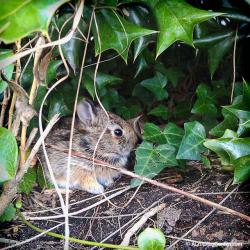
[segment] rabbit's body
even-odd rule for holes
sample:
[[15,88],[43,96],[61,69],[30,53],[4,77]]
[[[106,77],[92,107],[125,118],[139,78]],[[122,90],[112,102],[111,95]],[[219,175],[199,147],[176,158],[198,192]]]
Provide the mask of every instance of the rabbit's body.
[[[118,167],[126,167],[131,157],[131,154],[137,144],[138,138],[135,130],[131,124],[125,121],[115,114],[109,113],[109,121],[103,110],[99,107],[94,107],[89,101],[84,101],[78,104],[77,113],[79,118],[76,117],[72,147],[72,150],[82,153],[92,159],[95,150],[95,158],[106,162]],[[87,191],[91,193],[102,193],[105,186],[110,186],[120,173],[107,167],[102,167],[95,164],[93,169],[93,161],[72,155],[71,158],[69,187],[72,189],[79,189]],[[66,186],[66,177],[68,158],[68,153],[63,152],[47,146],[47,151],[50,162],[57,184],[62,188]],[[46,144],[50,144],[62,149],[68,149],[71,124],[71,119],[64,117],[48,136],[46,140]],[[107,128],[100,140],[97,147],[96,146],[99,138],[107,125]],[[50,176],[47,166],[44,171],[48,177]],[[42,163],[46,166],[44,156],[42,156]]]

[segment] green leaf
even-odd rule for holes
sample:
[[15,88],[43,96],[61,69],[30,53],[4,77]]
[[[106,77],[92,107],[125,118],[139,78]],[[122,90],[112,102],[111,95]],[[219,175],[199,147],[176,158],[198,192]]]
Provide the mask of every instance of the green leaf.
[[167,84],[167,78],[162,74],[158,72],[157,72],[155,76],[152,78],[144,80],[140,83],[141,85],[153,93],[157,101],[160,101],[168,98],[168,93],[165,87]]
[[33,106],[36,111],[39,111],[40,108],[44,97],[46,94],[48,90],[47,87],[46,87],[42,85],[40,85],[37,90],[37,92],[34,102]]
[[164,130],[162,131],[159,127],[152,123],[145,123],[144,128],[144,133],[143,135],[144,139],[158,144],[168,144],[178,148],[181,142],[182,138],[184,134],[184,130],[173,123],[168,123]]
[[219,42],[215,45],[209,48],[208,51],[208,58],[209,70],[212,78],[219,65],[219,64],[223,58],[231,49],[233,45],[234,41],[234,37],[228,37],[223,40]]
[[178,149],[180,145],[184,134],[184,130],[173,123],[169,122],[163,132],[166,139],[166,141],[168,144],[173,146]]
[[136,84],[133,90],[132,95],[132,96],[137,97],[140,101],[146,105],[147,105],[152,102],[152,100],[154,97],[153,93],[148,90],[139,83],[140,84]]
[[164,144],[168,142],[167,141],[163,132],[159,127],[152,123],[145,123],[144,128],[143,138],[146,140],[156,143],[160,144]]
[[135,62],[136,70],[135,75],[134,73],[134,78],[135,78],[140,74],[146,69],[149,67],[149,66],[143,54],[141,55],[139,55],[139,56]]
[[122,116],[125,120],[131,119],[137,116],[142,110],[140,106],[138,105],[132,104],[127,107],[128,106],[124,106],[118,107],[116,113],[117,113]]
[[[74,32],[74,37],[71,38],[70,41],[62,45],[61,45],[63,53],[74,72],[76,74],[80,67],[84,46],[85,42],[81,40],[84,39],[81,34],[85,33],[87,27],[86,23],[82,20],[81,20],[75,33]],[[60,31],[61,29],[61,37],[63,37],[67,35],[71,29],[73,24],[72,14],[68,13],[65,13],[57,19],[57,26]],[[54,39],[59,39],[59,32],[57,37]]]
[[162,250],[165,248],[166,242],[165,236],[161,230],[156,228],[146,228],[144,231],[139,234],[138,239],[138,245],[141,250]]
[[16,210],[13,204],[11,203],[10,203],[7,208],[6,208],[4,212],[0,217],[0,222],[4,222],[13,220],[15,217]]
[[25,1],[21,0],[12,0],[10,5],[10,1],[1,1],[1,7],[0,28],[1,26],[0,35],[0,40],[4,41],[4,43],[10,43],[14,42],[19,39],[26,36],[31,33],[36,31],[39,32],[39,31],[45,34],[47,34],[48,27],[51,19],[57,9],[68,0],[48,0],[44,1],[34,0]]
[[[123,7],[123,12],[126,11],[127,15],[125,16],[128,20],[137,25],[142,27],[146,27],[153,23],[154,23],[153,17],[149,11],[148,9],[141,5],[135,6],[137,5],[134,5],[130,7],[129,6],[125,7]],[[134,41],[134,62],[139,55],[150,43],[154,42],[153,37],[154,36],[142,36],[140,37]]]
[[50,99],[49,104],[49,108],[48,119],[51,119],[55,114],[59,114],[62,116],[66,116],[71,114],[72,112],[72,110],[68,107],[67,102],[67,98],[71,99],[70,96],[65,96],[64,92],[62,91],[55,91]]
[[21,208],[23,204],[22,205],[22,201],[23,200],[19,199],[15,202],[15,207],[19,209],[21,209]]
[[203,163],[206,168],[211,168],[211,164],[209,158],[203,155],[201,157],[202,164]]
[[54,82],[57,77],[57,70],[63,63],[63,61],[61,60],[51,60],[49,63],[46,75],[45,83],[48,85]]
[[19,185],[19,192],[26,193],[24,194],[29,194],[31,192],[36,181],[36,172],[34,168],[29,168],[27,172],[22,179],[22,180]]
[[[107,74],[100,72],[99,71],[96,77],[96,83],[97,89],[102,95],[102,93],[106,87],[109,87],[114,86],[118,84],[122,81],[122,79],[113,75]],[[84,81],[84,85],[89,94],[91,95],[93,99],[95,99],[94,84],[94,73],[91,71],[86,71],[86,75]]]
[[[148,178],[152,178],[158,174],[161,171],[168,166],[177,166],[178,164],[175,158],[175,149],[173,146],[166,144],[161,145],[156,147],[154,147],[152,143],[146,142],[144,142],[137,148],[136,153],[136,164],[134,168],[135,173],[141,176],[144,176]],[[135,186],[139,185],[143,182],[137,179],[133,179],[130,184],[135,187]]]
[[228,111],[227,110],[223,108],[222,111],[223,117],[224,115],[224,120],[209,131],[209,135],[210,134],[216,137],[222,137],[226,129],[230,129],[233,130],[237,129],[238,121],[236,117]]
[[14,177],[16,172],[17,166],[18,148],[16,140],[14,136],[8,129],[1,127],[0,128],[0,183],[3,182],[10,180]]
[[133,40],[143,36],[152,34],[157,31],[150,30],[139,26],[129,22],[120,16],[114,11],[110,9],[102,9],[96,12],[96,16],[98,28],[101,43],[100,45],[95,24],[92,26],[93,30],[95,45],[96,55],[109,49],[113,49],[118,52],[118,53],[126,62],[128,55],[128,50]]
[[158,36],[157,42],[156,57],[157,57],[172,44],[176,41],[180,40],[185,42],[188,44],[193,45],[193,30],[195,25],[199,23],[207,20],[216,16],[220,15],[220,13],[210,12],[203,10],[198,9],[190,5],[184,0],[175,0],[167,1],[163,0],[153,1],[145,0],[150,5],[156,19],[160,32]]
[[250,155],[246,155],[246,156],[240,158],[234,161],[235,170],[234,171],[234,183],[236,184],[241,183],[245,181],[250,178]]
[[122,104],[123,105],[124,105],[124,101],[122,97],[119,95],[118,91],[114,89],[110,89],[102,96],[102,103],[106,109],[111,110],[113,108],[117,107]]
[[153,116],[162,118],[163,120],[167,120],[168,118],[168,113],[167,109],[165,105],[162,105],[160,104],[149,112],[148,111],[148,115],[152,115]]
[[[8,80],[10,80],[12,77],[13,72],[14,68],[14,64],[11,64],[7,66],[3,69],[3,74],[5,75]],[[0,60],[4,59],[12,55],[13,55],[12,50],[4,49],[0,49]],[[3,81],[0,76],[0,94],[7,88],[8,84],[4,81]]]
[[196,114],[209,116],[214,117],[218,116],[217,115],[217,109],[215,105],[215,99],[211,90],[208,86],[204,84],[199,84],[196,90],[197,98],[195,103],[191,111],[191,113]]
[[203,145],[206,135],[203,125],[196,121],[192,122],[184,123],[184,127],[185,133],[180,145],[179,150],[176,157],[178,159],[197,160],[201,160],[201,156],[200,153],[206,151],[206,150]]
[[171,82],[174,87],[176,87],[180,78],[182,78],[184,75],[183,71],[178,67],[171,67],[166,69],[166,73],[167,79]]
[[250,138],[238,138],[232,137],[234,138],[229,138],[229,136],[225,137],[226,136],[216,139],[207,139],[204,144],[206,147],[213,151],[218,155],[220,156],[223,163],[223,165],[229,164],[233,164],[233,160],[234,161],[241,157],[248,155],[250,155]]
[[250,121],[249,123],[250,117],[250,110],[249,101],[250,95],[249,86],[245,81],[243,84],[243,92],[242,96],[237,96],[234,100],[233,104],[232,105],[224,106],[223,108],[230,112],[234,115],[239,119],[239,126],[237,131],[238,135],[242,135],[250,130]]

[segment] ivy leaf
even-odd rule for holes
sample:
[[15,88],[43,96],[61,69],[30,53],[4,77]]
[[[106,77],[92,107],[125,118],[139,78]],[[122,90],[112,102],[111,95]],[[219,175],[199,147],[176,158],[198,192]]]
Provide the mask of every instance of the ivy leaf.
[[[127,13],[127,19],[133,23],[139,26],[143,27],[145,26],[146,28],[149,24],[154,23],[153,18],[148,9],[143,6],[137,6],[135,5],[131,7],[124,7],[123,10],[124,13],[124,9]],[[134,62],[139,55],[150,43],[154,42],[154,41],[152,36],[142,36],[140,37],[134,41]]]
[[222,110],[222,114],[224,118],[224,120],[209,131],[209,135],[210,134],[216,137],[222,137],[226,129],[230,129],[233,130],[237,129],[238,123],[238,121],[236,117],[230,112],[223,108]]
[[131,119],[137,116],[142,110],[140,106],[135,104],[131,104],[133,105],[126,106],[122,106],[117,109],[117,113],[122,116],[125,120]]
[[147,68],[149,67],[149,66],[144,56],[143,55],[139,55],[139,56],[135,62],[136,67],[136,71],[134,75],[134,79],[135,78]]
[[243,85],[243,92],[242,96],[239,96],[235,98],[233,104],[228,106],[224,106],[223,108],[230,112],[234,115],[239,119],[239,126],[237,132],[239,136],[240,136],[249,131],[250,125],[250,105],[249,107],[250,102],[250,100],[249,102],[250,96],[249,85],[244,80]]
[[[151,102],[154,97],[153,93],[149,91],[149,90],[144,87],[139,83],[140,84],[136,84],[133,90],[132,95],[133,96],[137,97],[138,99],[146,105],[147,105]],[[143,92],[143,96],[142,94]]]
[[52,60],[49,62],[48,69],[46,75],[45,83],[48,85],[53,82],[56,78],[57,74],[57,69],[63,64],[62,60]]
[[10,180],[15,176],[17,166],[18,148],[16,140],[14,136],[8,129],[1,127],[0,128],[0,183]]
[[[100,72],[98,72],[96,79],[96,84],[98,91],[103,92],[106,86],[113,86],[121,82],[122,80],[122,79],[113,75],[107,74]],[[86,71],[86,73],[84,85],[89,94],[91,95],[93,99],[95,99],[94,84],[94,73],[91,71]]]
[[250,178],[250,155],[246,155],[234,161],[235,170],[234,171],[234,184],[242,183],[243,182]]
[[167,1],[163,0],[153,1],[146,0],[144,1],[150,5],[156,19],[160,32],[158,36],[157,42],[156,57],[157,57],[172,44],[176,41],[180,40],[185,42],[188,44],[193,45],[193,30],[195,25],[199,23],[220,15],[220,13],[210,12],[203,10],[198,9],[190,5],[184,0],[175,0]]
[[164,134],[159,127],[152,123],[145,123],[144,128],[143,138],[146,140],[156,143],[160,144],[164,144],[168,142],[167,141],[164,135]]
[[211,90],[208,86],[204,84],[200,84],[197,88],[196,90],[197,98],[195,103],[191,111],[191,113],[196,114],[209,116],[214,117],[218,116],[217,115],[217,109],[215,105],[215,99]]
[[0,217],[0,222],[4,222],[13,220],[15,217],[16,210],[13,204],[14,203],[10,203],[6,209],[5,209],[3,214]]
[[[12,77],[13,72],[14,68],[14,64],[10,64],[4,68],[3,71],[4,74],[9,81]],[[0,60],[1,60],[10,56],[14,54],[13,53],[12,50],[5,49],[1,49],[0,52]],[[7,88],[8,84],[4,81],[3,81],[0,76],[0,94]]]
[[144,28],[134,24],[127,21],[123,18],[110,9],[100,9],[96,14],[98,29],[100,37],[101,44],[100,46],[96,28],[93,24],[93,30],[95,45],[96,55],[109,49],[113,49],[117,51],[119,55],[123,58],[126,63],[128,55],[128,50],[133,40],[143,36],[152,34],[156,32],[152,30]]
[[34,168],[29,168],[27,172],[24,176],[20,184],[19,185],[19,192],[26,193],[24,194],[29,194],[31,192],[36,181],[36,172]]
[[64,93],[64,91],[54,91],[54,92],[50,99],[49,104],[49,108],[48,119],[51,119],[55,114],[59,114],[62,116],[66,116],[71,114],[72,110],[70,109],[69,108],[67,104],[66,98],[70,98],[71,100],[70,96],[66,96]]
[[[79,70],[82,57],[82,55],[84,47],[84,43],[82,40],[83,38],[81,34],[85,33],[87,26],[86,24],[82,19],[73,37],[66,43],[61,45],[63,53],[65,56],[69,64],[73,70],[76,75],[77,70]],[[71,18],[72,14],[66,13],[64,15],[60,16],[57,20],[57,25],[59,29],[60,30],[61,30],[61,37],[63,37],[67,35],[71,29],[73,24],[73,19]],[[58,40],[59,37],[54,38]],[[69,20],[71,21],[66,21]]]
[[173,146],[178,149],[180,145],[184,134],[184,130],[173,123],[169,122],[163,132],[166,139],[166,141],[168,144]]
[[144,139],[158,144],[168,144],[173,146],[178,149],[184,134],[184,130],[173,123],[168,123],[164,130],[162,131],[159,127],[152,123],[145,123],[144,128],[144,133],[143,135]]
[[168,118],[168,113],[167,109],[165,105],[161,105],[161,104],[159,105],[151,110],[152,111],[148,112],[148,115],[152,115],[153,116],[162,118],[163,120],[167,120]]
[[[250,138],[245,137],[245,138],[232,137],[231,135],[231,139],[229,136],[225,137],[225,134],[223,137],[216,139],[207,139],[204,143],[204,145],[208,148],[213,151],[222,158],[222,161],[233,165],[233,161],[236,160],[241,157],[248,155],[250,155]],[[220,152],[224,152],[222,156]]]
[[156,228],[147,228],[139,234],[138,239],[138,245],[141,250],[162,250],[165,248],[166,242],[165,236],[161,230]]
[[153,93],[156,99],[156,100],[160,101],[168,98],[168,93],[166,89],[163,88],[167,85],[167,78],[162,74],[158,72],[157,72],[155,76],[152,78],[144,80],[140,83],[141,85]]
[[[144,176],[148,178],[152,178],[155,176],[165,168],[168,166],[177,166],[178,164],[175,158],[175,149],[173,146],[166,144],[161,145],[156,147],[154,147],[152,143],[146,142],[144,142],[137,148],[136,153],[136,164],[134,168],[135,173],[141,176]],[[143,182],[137,179],[132,179],[131,184],[134,187],[141,184]]]
[[232,36],[231,36],[224,39],[216,44],[212,46],[208,49],[208,61],[209,69],[211,76],[212,79],[213,77],[213,76],[220,63],[223,58],[231,49],[233,45],[234,41],[234,37]]
[[12,0],[10,5],[9,1],[1,1],[1,7],[0,28],[1,26],[0,35],[0,40],[7,44],[14,42],[19,39],[26,36],[31,33],[37,31],[47,34],[48,27],[51,19],[57,9],[68,0],[53,0],[43,1],[31,0],[27,1],[19,0]]
[[178,159],[197,160],[201,160],[201,156],[200,153],[206,151],[206,148],[204,148],[203,143],[205,139],[206,135],[203,125],[196,121],[192,122],[184,123],[184,127],[185,133],[180,145],[179,150],[176,157]]
[[176,87],[180,78],[182,78],[184,75],[183,71],[178,67],[171,67],[166,69],[166,73],[167,79],[171,82],[174,87]]

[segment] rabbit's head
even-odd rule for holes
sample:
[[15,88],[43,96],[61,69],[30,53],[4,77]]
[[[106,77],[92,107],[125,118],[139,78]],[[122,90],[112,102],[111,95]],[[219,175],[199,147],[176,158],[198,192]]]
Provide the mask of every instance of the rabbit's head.
[[78,104],[77,109],[78,119],[79,117],[78,129],[80,133],[79,144],[82,149],[91,154],[92,154],[96,148],[96,156],[114,165],[121,166],[125,166],[127,163],[132,151],[133,151],[140,138],[140,131],[138,123],[138,119],[130,120],[129,122],[124,120],[118,116],[112,113],[108,112],[109,119],[103,109],[98,106],[94,106],[93,103],[87,100],[83,100]]

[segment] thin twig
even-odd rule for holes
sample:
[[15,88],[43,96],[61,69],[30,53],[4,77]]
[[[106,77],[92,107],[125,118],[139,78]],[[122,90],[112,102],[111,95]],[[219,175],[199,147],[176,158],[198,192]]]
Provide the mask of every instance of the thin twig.
[[120,245],[124,246],[128,246],[130,241],[130,238],[146,223],[149,218],[153,216],[166,207],[166,204],[164,203],[153,208],[143,215],[138,222],[133,225],[127,232],[124,237],[123,240]]
[[[129,187],[127,187],[113,194],[112,194],[89,206],[77,211],[69,213],[68,216],[72,216],[85,212],[98,206],[105,202],[126,192],[131,188]],[[54,219],[63,218],[64,216],[64,214],[58,214],[60,215],[46,216],[35,217],[29,216],[25,216],[25,219],[28,220],[45,220]]]

